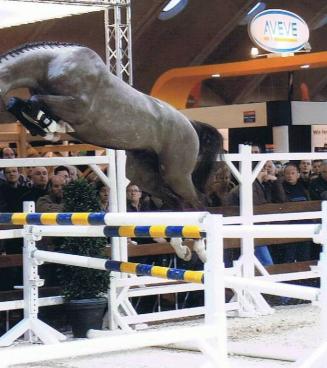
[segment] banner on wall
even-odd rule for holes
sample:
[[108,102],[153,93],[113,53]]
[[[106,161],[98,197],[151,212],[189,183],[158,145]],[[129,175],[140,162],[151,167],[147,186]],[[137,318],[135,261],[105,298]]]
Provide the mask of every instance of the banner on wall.
[[325,125],[312,125],[311,128],[311,148],[312,152],[326,152],[327,150],[327,126]]

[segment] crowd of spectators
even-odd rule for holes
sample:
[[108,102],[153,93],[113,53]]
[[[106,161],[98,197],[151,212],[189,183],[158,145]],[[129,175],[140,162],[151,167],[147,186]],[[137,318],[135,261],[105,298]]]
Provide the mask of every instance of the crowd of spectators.
[[[64,208],[63,188],[70,182],[79,178],[79,170],[74,166],[40,167],[32,167],[21,169],[13,166],[0,169],[0,212],[22,212],[24,201],[35,201],[37,212],[61,212]],[[327,199],[327,161],[317,160],[303,160],[299,162],[279,162],[267,161],[263,168],[258,174],[253,184],[253,202],[255,206],[270,203],[292,202]],[[206,207],[239,206],[239,186],[226,163],[222,162],[217,162],[205,188]],[[267,266],[277,263],[286,263],[318,259],[320,248],[310,242],[295,243],[272,246],[264,245],[255,247],[255,255],[263,265]],[[127,211],[137,212],[142,211],[159,211],[162,205],[161,201],[144,192],[135,183],[131,183],[126,187]],[[94,183],[98,196],[100,211],[109,212],[109,188],[94,177],[90,176],[90,180]],[[172,257],[164,255],[162,256],[148,256],[134,261],[167,266],[171,266],[173,261]],[[2,242],[2,253],[21,253],[22,245],[17,246],[17,241],[7,240]],[[167,243],[167,239],[157,238],[149,239],[139,238],[129,239],[130,244]],[[227,267],[232,266],[232,261],[238,258],[238,253],[233,249],[225,249],[225,263]],[[0,149],[0,157],[10,159],[15,158],[15,151],[9,147]],[[252,153],[261,153],[260,145],[252,145]],[[54,247],[50,242],[45,242],[41,246],[44,250]],[[198,260],[193,260],[193,265],[187,267],[196,269]],[[17,283],[17,278],[13,277],[13,284]]]
[[[296,162],[279,162],[267,161],[259,174],[253,183],[253,202],[254,206],[272,203],[294,202],[316,200],[323,200],[327,199],[327,161],[317,160],[303,160]],[[263,265],[268,266],[277,263],[288,263],[313,260],[318,260],[321,247],[309,241],[303,241],[301,242],[270,246],[256,246],[255,255]],[[239,196],[239,185],[235,182],[227,165],[220,162],[212,176],[215,180],[209,180],[206,190],[207,204],[210,206],[239,206],[240,201]],[[235,254],[235,250],[225,250],[225,263],[228,268],[240,253]],[[260,145],[252,144],[252,153],[262,153]],[[293,222],[301,223],[301,220]]]
[[[14,166],[0,169],[0,212],[8,212],[10,213],[23,211],[23,202],[28,201],[34,201],[36,212],[59,212],[63,211],[63,187],[72,180],[76,180],[78,170],[74,167],[59,166],[55,167],[35,167],[19,168]],[[0,285],[1,290],[11,289],[15,285],[21,285],[22,281],[22,275],[21,268],[8,268],[0,270],[2,275]],[[0,242],[0,252],[3,254],[18,254],[22,253],[23,243],[21,239],[7,239]],[[0,157],[4,159],[14,159],[16,156],[14,149],[10,147],[5,147],[0,149]],[[47,239],[43,239],[38,245],[41,249],[49,249],[53,248],[53,243]]]

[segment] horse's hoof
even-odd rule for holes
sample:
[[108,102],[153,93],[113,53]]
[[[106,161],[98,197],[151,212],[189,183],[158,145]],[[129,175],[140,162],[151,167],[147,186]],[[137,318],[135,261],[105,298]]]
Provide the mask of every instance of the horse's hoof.
[[197,254],[200,260],[204,263],[208,262],[207,261],[207,257],[205,252],[197,252]]
[[192,252],[187,246],[183,246],[187,249],[184,249],[184,256],[182,258],[183,260],[188,262],[189,261],[192,259]]
[[197,240],[196,242],[195,240],[193,247],[193,251],[196,252],[196,253],[202,262],[204,263],[207,261],[207,257],[206,252],[205,245],[203,240]]

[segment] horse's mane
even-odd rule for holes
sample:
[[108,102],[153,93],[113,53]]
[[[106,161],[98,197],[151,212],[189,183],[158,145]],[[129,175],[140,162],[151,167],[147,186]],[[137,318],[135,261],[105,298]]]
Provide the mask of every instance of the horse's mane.
[[33,50],[37,49],[46,48],[56,48],[63,47],[80,46],[84,46],[76,43],[63,42],[55,41],[40,41],[38,42],[26,43],[19,46],[15,48],[10,50],[3,54],[0,54],[0,63],[3,59],[7,60],[9,56],[10,57],[14,57],[22,53]]

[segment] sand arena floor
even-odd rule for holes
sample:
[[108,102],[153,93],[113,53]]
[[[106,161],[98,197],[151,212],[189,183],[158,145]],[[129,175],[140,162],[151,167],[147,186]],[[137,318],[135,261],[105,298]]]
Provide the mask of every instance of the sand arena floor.
[[[319,332],[319,324],[320,312],[319,308],[308,304],[292,306],[277,307],[274,314],[255,318],[228,318],[228,326],[229,346],[233,349],[243,348],[252,353],[278,352],[286,357],[307,355],[310,350],[315,348],[321,340]],[[165,348],[154,347],[137,350],[102,354],[83,357],[73,357],[68,359],[16,365],[15,368],[46,368],[102,368],[106,367],[123,368],[152,368],[158,366],[162,368],[170,368],[177,366],[184,368],[199,368],[205,360],[201,353],[194,351],[180,350]],[[292,362],[231,355],[230,360],[230,368],[267,368],[292,367]],[[199,320],[179,322],[184,325],[199,324]],[[18,353],[19,346],[26,344],[19,344],[9,348]],[[168,327],[173,324],[166,323],[164,327]],[[160,328],[159,325],[152,328]]]

